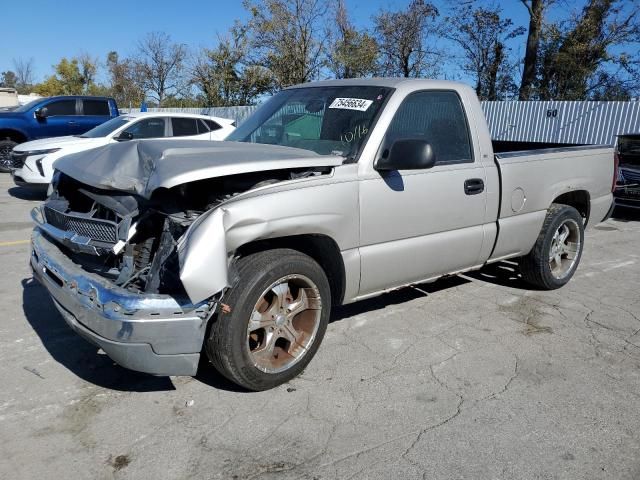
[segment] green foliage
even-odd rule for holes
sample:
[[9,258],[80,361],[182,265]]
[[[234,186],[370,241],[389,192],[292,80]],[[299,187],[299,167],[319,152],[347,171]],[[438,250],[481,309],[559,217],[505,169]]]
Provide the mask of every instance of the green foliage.
[[412,0],[405,10],[395,11],[381,11],[373,19],[380,54],[379,63],[380,74],[386,76],[421,77],[425,76],[432,77],[437,76],[442,54],[436,47],[433,40],[438,34],[438,27],[435,21],[440,14],[434,5],[423,0]]
[[338,0],[335,16],[335,30],[330,35],[331,40],[328,55],[328,65],[336,78],[353,78],[370,76],[375,74],[377,70],[378,48],[376,40],[366,32],[357,30],[349,20],[343,0]]
[[1,73],[0,83],[0,87],[11,88],[16,88],[17,84],[17,78],[15,72],[8,70],[10,71],[5,71]]
[[502,18],[500,8],[478,8],[469,5],[456,10],[455,15],[447,19],[452,27],[445,35],[457,44],[462,49],[464,61],[462,68],[474,78],[476,93],[482,100],[495,100],[513,95],[516,89],[513,77],[513,65],[509,65],[507,41],[524,33],[524,27],[514,28],[512,20]]
[[244,5],[251,15],[248,27],[252,33],[251,46],[251,64],[266,68],[273,80],[272,88],[277,89],[314,80],[318,77],[323,66],[326,40],[323,30],[328,8],[324,0],[263,0],[259,2],[252,0],[244,0]]
[[[537,90],[539,99],[580,100],[591,98],[627,98],[633,90],[637,90],[640,85],[639,59],[637,45],[640,38],[640,29],[635,8],[629,13],[622,13],[626,3],[616,0],[591,0],[584,8],[579,16],[572,21],[549,25],[543,33]],[[613,47],[626,45],[635,47],[630,51],[614,51]]]

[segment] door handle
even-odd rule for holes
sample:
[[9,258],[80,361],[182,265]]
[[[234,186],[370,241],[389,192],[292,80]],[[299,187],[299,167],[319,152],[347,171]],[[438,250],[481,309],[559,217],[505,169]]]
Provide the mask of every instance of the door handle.
[[473,179],[469,179],[465,180],[464,185],[464,190],[466,195],[475,195],[484,192],[484,180],[477,178]]

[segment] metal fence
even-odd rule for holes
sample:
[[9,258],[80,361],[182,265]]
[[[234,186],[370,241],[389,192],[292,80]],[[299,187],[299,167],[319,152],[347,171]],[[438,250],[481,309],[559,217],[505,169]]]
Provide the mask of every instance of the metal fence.
[[[491,101],[484,101],[482,105],[493,140],[502,141],[580,144],[613,144],[618,133],[640,132],[640,101]],[[233,107],[187,108],[149,108],[149,112],[158,111],[195,113],[234,119],[238,125],[256,110],[258,106],[237,106]]]
[[640,132],[640,101],[513,101],[511,102],[483,102],[483,108],[493,139],[503,141],[579,144],[613,144],[617,134],[636,132]]

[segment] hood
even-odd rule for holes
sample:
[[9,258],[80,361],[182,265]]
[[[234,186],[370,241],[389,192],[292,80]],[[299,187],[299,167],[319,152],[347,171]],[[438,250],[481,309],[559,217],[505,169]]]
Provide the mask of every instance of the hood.
[[327,167],[341,165],[344,159],[340,156],[325,156],[306,150],[272,145],[235,142],[208,142],[189,140],[145,140],[111,144],[83,152],[67,155],[56,161],[55,168],[81,182],[102,189],[113,189],[140,195],[148,199],[156,188],[171,188],[178,185],[199,180],[244,173],[293,168]]
[[26,151],[43,150],[57,148],[84,146],[96,144],[96,145],[104,144],[107,139],[103,138],[83,138],[72,136],[66,136],[62,137],[56,137],[36,140],[27,142],[20,144],[15,147],[15,151]]
[[25,114],[25,112],[16,112],[9,110],[0,110],[0,120],[5,119],[9,119],[22,118]]

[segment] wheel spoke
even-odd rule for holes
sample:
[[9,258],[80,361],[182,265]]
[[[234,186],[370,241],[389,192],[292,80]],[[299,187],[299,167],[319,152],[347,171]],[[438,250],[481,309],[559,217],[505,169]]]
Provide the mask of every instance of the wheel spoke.
[[262,313],[257,310],[254,310],[249,321],[249,325],[248,329],[250,333],[251,332],[263,328],[267,328],[273,326],[275,323],[273,318],[268,309],[267,312]]
[[[564,245],[566,241],[570,234],[570,232],[569,227],[565,224],[564,224],[559,231],[558,243],[562,245]],[[562,230],[561,234],[560,230]]]
[[271,290],[274,295],[274,303],[273,301],[272,306],[275,310],[279,310],[286,307],[288,304],[288,298],[290,298],[289,286],[287,282],[276,285]]

